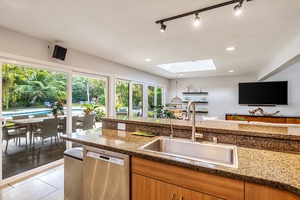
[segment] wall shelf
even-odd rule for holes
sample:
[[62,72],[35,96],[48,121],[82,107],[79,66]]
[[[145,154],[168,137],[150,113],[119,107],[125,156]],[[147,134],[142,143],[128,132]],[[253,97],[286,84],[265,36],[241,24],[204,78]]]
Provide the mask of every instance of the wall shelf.
[[[204,104],[209,102],[207,101],[194,101],[194,103],[204,103]],[[188,103],[190,101],[182,101],[182,103]]]
[[[208,113],[208,111],[197,111],[194,113]],[[183,110],[183,112],[187,112],[187,110]],[[194,111],[189,111],[192,113]]]
[[209,93],[207,92],[182,92],[182,94],[199,94],[206,95]]

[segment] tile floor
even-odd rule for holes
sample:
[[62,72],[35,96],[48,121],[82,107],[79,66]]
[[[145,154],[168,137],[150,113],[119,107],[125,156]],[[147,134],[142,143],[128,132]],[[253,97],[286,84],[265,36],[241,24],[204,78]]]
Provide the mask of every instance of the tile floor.
[[8,184],[0,187],[1,196],[0,194],[0,200],[64,200],[64,171],[63,164],[55,167],[39,173],[23,179]]

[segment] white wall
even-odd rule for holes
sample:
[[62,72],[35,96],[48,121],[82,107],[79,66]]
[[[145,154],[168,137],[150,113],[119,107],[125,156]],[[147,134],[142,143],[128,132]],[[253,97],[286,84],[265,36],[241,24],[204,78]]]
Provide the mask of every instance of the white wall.
[[83,70],[87,69],[92,70],[99,72],[99,74],[103,73],[138,81],[166,86],[166,91],[169,91],[169,80],[158,76],[147,73],[116,63],[97,57],[78,51],[70,49],[66,46],[60,43],[60,45],[68,49],[65,61],[62,61],[52,58],[52,53],[53,43],[36,38],[3,28],[0,27],[0,52],[8,53],[20,56],[37,59],[42,61],[46,61],[52,63],[57,63],[72,67],[78,67],[78,70]]
[[[43,65],[47,64],[58,68],[63,67],[77,71],[89,73],[93,75],[104,75],[111,78],[109,83],[110,87],[109,98],[109,105],[110,115],[114,115],[114,104],[115,100],[114,93],[114,78],[119,78],[144,83],[146,89],[149,84],[154,85],[165,86],[165,93],[168,97],[169,87],[169,80],[161,77],[140,71],[129,67],[94,56],[75,50],[69,48],[62,44],[58,44],[68,49],[65,61],[62,61],[52,58],[53,47],[53,43],[36,38],[17,32],[0,27],[0,57],[9,58],[2,55],[13,54],[9,59],[14,58],[24,61],[28,61],[28,59],[33,63]],[[147,108],[146,105],[144,108],[144,114]],[[147,90],[143,93],[147,95]],[[146,95],[144,99],[147,99]]]
[[295,64],[275,75],[266,80],[267,81],[288,81],[288,106],[277,106],[271,110],[279,110],[281,115],[295,115],[299,116],[300,114],[300,94],[299,90],[300,84],[300,62]]
[[[207,114],[196,114],[198,122],[201,118],[201,115],[209,117],[217,116],[221,119],[225,119],[225,113],[248,113],[249,108],[246,106],[240,106],[238,103],[238,97],[237,99],[238,91],[238,82],[249,82],[257,80],[255,75],[251,75],[249,76],[235,76],[213,77],[202,77],[198,78],[178,79],[177,88],[178,88],[177,95],[183,100],[186,95],[182,95],[182,91],[186,91],[186,86],[189,85],[193,88],[196,88],[199,92],[201,87],[203,92],[208,92],[207,98],[208,104],[196,104],[199,111],[203,107],[207,108],[208,112]],[[169,101],[176,96],[176,80],[170,80],[170,88],[171,88]]]
[[[253,82],[257,81],[257,75],[250,75],[248,76],[234,76],[214,77],[178,79],[177,89],[178,88],[177,95],[183,100],[186,95],[182,95],[182,92],[186,90],[186,85],[191,85],[192,88],[195,88],[199,91],[201,87],[203,91],[207,91],[208,93],[207,99],[209,104],[197,104],[198,111],[203,107],[207,108],[209,114],[197,114],[197,120],[201,120],[201,115],[211,117],[217,116],[221,119],[225,119],[225,113],[234,114],[234,113],[241,114],[249,114],[248,111],[258,108],[254,106],[242,106],[238,104],[238,82]],[[262,107],[265,111],[271,113],[277,111],[281,112],[276,115],[288,116],[300,115],[300,91],[299,93],[300,79],[299,77],[300,73],[300,63],[298,63],[265,80],[268,81],[283,81],[287,80],[289,85],[289,105],[285,106],[278,105],[275,107]],[[176,96],[176,80],[170,80],[170,97],[169,101]]]

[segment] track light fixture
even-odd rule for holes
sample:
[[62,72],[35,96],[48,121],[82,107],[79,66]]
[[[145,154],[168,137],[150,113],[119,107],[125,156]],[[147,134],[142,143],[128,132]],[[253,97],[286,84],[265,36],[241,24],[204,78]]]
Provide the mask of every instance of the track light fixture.
[[200,24],[200,19],[198,15],[198,13],[194,15],[197,17],[195,17],[194,22],[194,26],[199,26]]
[[233,0],[214,5],[197,10],[185,13],[171,17],[159,20],[154,23],[159,24],[161,24],[161,28],[160,31],[163,32],[165,31],[166,27],[167,26],[162,23],[173,20],[185,17],[191,15],[195,15],[194,25],[196,26],[200,24],[200,19],[198,16],[199,13],[211,10],[229,5],[238,3],[238,5],[234,6],[234,10],[236,14],[241,12],[241,8],[244,1],[248,1],[247,2],[252,1],[254,0]]
[[161,27],[160,30],[161,32],[165,32],[166,27],[167,26],[163,24],[163,20],[161,23]]
[[243,0],[241,0],[238,5],[234,6],[234,9],[235,15],[240,15],[242,11],[241,7],[242,9]]

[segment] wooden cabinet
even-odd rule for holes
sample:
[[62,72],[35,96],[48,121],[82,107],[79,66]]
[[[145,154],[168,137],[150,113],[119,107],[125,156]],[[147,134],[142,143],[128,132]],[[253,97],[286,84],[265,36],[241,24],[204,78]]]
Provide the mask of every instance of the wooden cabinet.
[[136,157],[132,157],[131,162],[131,190],[132,200],[173,200],[219,200],[223,199],[232,200],[300,200],[300,197],[290,192],[270,187],[224,177],[179,167]]
[[[193,199],[202,199],[206,200],[217,199],[244,200],[244,181],[237,180],[201,172],[193,170],[165,164],[135,157],[132,157],[131,163],[132,181],[132,195],[136,200],[144,199],[138,196],[142,194],[147,196],[146,200],[162,195],[161,193],[166,193],[166,199],[171,199],[170,197],[175,191],[178,200],[183,196],[182,200]],[[154,188],[155,194],[149,194],[149,191],[143,191],[148,189],[146,188]],[[146,187],[139,187],[144,184]],[[160,182],[164,182],[161,186]],[[164,198],[156,198],[160,200]],[[159,180],[159,183],[154,182]],[[148,180],[144,177],[150,178]],[[151,198],[147,197],[151,196]]]
[[131,192],[132,196],[131,200],[140,200],[144,199],[151,200],[169,200],[167,199],[174,200],[220,200],[222,199],[218,198],[198,192],[197,192],[177,186],[176,186],[172,184],[157,180],[144,176],[133,173],[132,174],[131,176],[132,180],[132,190]]
[[246,182],[245,185],[245,200],[300,200],[300,197],[293,194],[289,192],[266,186],[250,183]]
[[273,116],[264,116],[240,115],[230,114],[226,114],[225,117],[226,120],[241,120],[246,119],[246,121],[251,122],[249,121],[254,121],[272,123],[281,123],[296,124],[300,124],[300,117],[295,117]]

